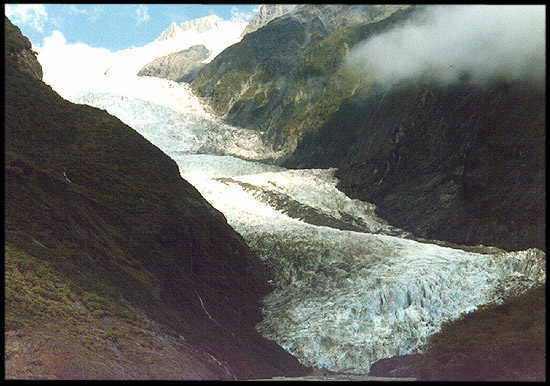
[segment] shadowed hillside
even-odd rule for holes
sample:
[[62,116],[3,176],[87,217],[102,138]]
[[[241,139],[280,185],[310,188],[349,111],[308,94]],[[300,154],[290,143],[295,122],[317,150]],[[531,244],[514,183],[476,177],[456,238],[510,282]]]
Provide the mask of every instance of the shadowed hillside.
[[223,215],[202,198],[195,188],[181,178],[176,163],[132,129],[103,110],[67,102],[41,81],[41,71],[27,40],[6,17],[5,86],[5,182],[6,378],[79,379],[223,379],[267,377],[286,374],[302,374],[305,370],[295,359],[274,344],[260,337],[252,327],[260,319],[259,302],[268,289],[262,265],[250,251],[241,236],[228,225]]
[[288,163],[312,167],[337,167],[338,187],[349,196],[375,204],[379,215],[392,224],[419,236],[469,245],[493,245],[510,251],[535,247],[545,250],[545,232],[545,141],[546,101],[544,92],[525,83],[496,81],[484,87],[467,84],[440,85],[419,82],[406,82],[389,90],[371,88],[368,92],[346,99],[319,131],[303,138]]

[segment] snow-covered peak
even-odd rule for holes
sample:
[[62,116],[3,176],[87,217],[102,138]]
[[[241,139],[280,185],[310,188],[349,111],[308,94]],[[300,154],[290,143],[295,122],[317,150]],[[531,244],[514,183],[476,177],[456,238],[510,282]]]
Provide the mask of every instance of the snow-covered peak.
[[182,29],[174,22],[172,22],[168,28],[164,31],[161,34],[156,40],[156,41],[160,41],[172,39],[176,37],[178,33],[178,31]]
[[47,39],[42,47],[37,47],[38,59],[44,71],[44,81],[54,88],[63,97],[67,98],[81,91],[119,92],[125,94],[132,94],[139,91],[139,95],[143,95],[143,80],[136,75],[146,64],[160,57],[187,49],[196,45],[204,45],[212,54],[201,63],[208,63],[229,46],[236,43],[241,39],[241,35],[248,23],[241,21],[227,21],[213,15],[203,18],[190,21],[178,25],[174,22],[163,32],[159,38],[143,46],[121,50],[113,53],[105,49],[94,48],[81,43],[75,44],[68,44],[61,32],[56,31]]
[[181,23],[180,27],[183,31],[192,29],[200,33],[205,32],[211,29],[220,27],[223,23],[232,23],[225,20],[215,15],[210,15],[205,17]]
[[213,30],[224,29],[228,28],[229,26],[242,25],[244,31],[247,23],[239,21],[227,21],[215,15],[210,15],[205,17],[183,22],[179,26],[174,22],[164,31],[161,34],[155,41],[162,41],[174,39],[184,35],[186,31],[188,31],[199,34],[205,33]]

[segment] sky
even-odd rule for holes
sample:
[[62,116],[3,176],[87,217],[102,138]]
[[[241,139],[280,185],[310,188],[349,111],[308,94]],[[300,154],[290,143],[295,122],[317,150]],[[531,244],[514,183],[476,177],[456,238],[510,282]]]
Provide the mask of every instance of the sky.
[[180,24],[185,21],[196,19],[214,14],[226,20],[237,20],[250,21],[259,8],[259,4],[80,4],[5,4],[5,14],[11,22],[20,28],[23,34],[29,38],[33,46],[42,45],[45,38],[50,37],[55,30],[61,31],[69,44],[84,43],[92,47],[107,49],[112,52],[133,47],[141,47],[154,40],[173,22]]

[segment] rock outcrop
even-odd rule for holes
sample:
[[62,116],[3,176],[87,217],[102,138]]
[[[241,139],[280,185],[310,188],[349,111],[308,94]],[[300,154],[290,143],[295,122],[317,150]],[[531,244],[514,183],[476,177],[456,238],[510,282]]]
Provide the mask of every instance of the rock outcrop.
[[135,131],[104,111],[64,100],[17,61],[16,53],[29,48],[19,30],[6,19],[5,112],[5,203],[6,297],[5,314],[7,343],[6,378],[88,379],[241,379],[305,373],[304,367],[277,345],[261,337],[253,327],[260,319],[260,301],[269,289],[262,264],[249,249],[243,238],[228,225],[224,215],[212,207],[193,186],[181,178],[176,163]]
[[242,36],[255,31],[269,23],[270,21],[283,15],[295,9],[299,5],[291,4],[262,4],[256,14],[251,20],[243,32]]
[[10,62],[17,63],[21,69],[29,73],[37,79],[42,80],[43,75],[42,68],[36,57],[37,53],[32,50],[32,46],[30,42],[26,37],[22,35],[18,27],[10,23],[6,16],[5,18],[5,62]]
[[138,76],[149,76],[153,77],[164,78],[178,82],[191,82],[205,65],[202,61],[206,59],[210,55],[211,51],[203,45],[197,45],[185,50],[177,52],[158,58],[147,64],[138,72]]

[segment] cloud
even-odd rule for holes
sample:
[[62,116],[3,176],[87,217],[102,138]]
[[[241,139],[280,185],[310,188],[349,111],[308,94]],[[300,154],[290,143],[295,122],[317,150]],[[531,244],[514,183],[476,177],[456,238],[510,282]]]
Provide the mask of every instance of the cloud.
[[35,48],[38,54],[38,59],[43,69],[44,75],[43,79],[45,83],[49,84],[59,93],[63,96],[69,95],[83,87],[87,87],[92,88],[98,85],[103,71],[108,67],[112,54],[109,50],[102,48],[93,48],[83,43],[68,44],[62,32],[54,30],[51,35],[45,38],[42,45]]
[[509,80],[524,79],[536,82],[545,82],[546,53],[545,20],[545,6],[462,5],[446,6],[428,6],[425,13],[401,26],[362,42],[351,51],[347,58],[349,64],[377,78],[380,83],[390,85],[401,80],[421,76],[445,83],[453,82],[466,76],[472,81],[482,83],[495,76],[504,77]]
[[241,11],[238,7],[232,7],[231,10],[231,21],[249,21],[255,16],[258,11],[260,7],[259,6],[252,10],[253,11],[245,12]]
[[146,5],[140,4],[136,9],[135,11],[137,23],[139,25],[150,20],[150,17],[148,13],[148,9]]
[[69,13],[72,15],[84,14],[88,14],[88,12],[87,10],[78,8],[76,5],[72,4],[70,4],[69,7]]
[[14,24],[31,26],[39,32],[43,32],[44,26],[48,20],[48,16],[44,5],[40,4],[11,4],[13,5],[5,4],[5,14]]

